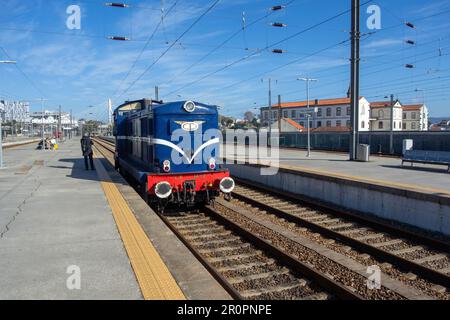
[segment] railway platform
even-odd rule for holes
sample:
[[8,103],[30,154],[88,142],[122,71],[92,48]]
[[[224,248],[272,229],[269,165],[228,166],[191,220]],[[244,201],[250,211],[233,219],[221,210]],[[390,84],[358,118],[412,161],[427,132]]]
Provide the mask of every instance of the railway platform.
[[[101,160],[95,159],[96,171],[85,171],[78,138],[62,143],[59,150],[36,150],[36,144],[21,145],[4,151],[4,168],[0,169],[0,268],[0,299],[203,299],[228,299],[229,295],[190,253],[162,223],[157,224],[149,208],[137,220],[134,211],[142,205],[133,193],[127,189],[124,181],[112,181]],[[141,222],[153,222],[152,227]]]
[[[412,167],[410,164],[401,165],[401,158],[397,157],[370,155],[370,162],[365,162],[349,161],[348,154],[337,152],[332,152],[312,150],[310,158],[306,156],[307,152],[303,149],[279,148],[279,164],[285,167],[291,167],[299,171],[306,171],[315,172],[325,175],[336,175],[354,180],[364,180],[375,183],[383,183],[387,185],[399,186],[411,189],[430,190],[435,190],[450,194],[450,187],[449,180],[450,176],[446,171],[446,166],[415,163]],[[236,155],[236,153],[231,151],[238,159],[242,158],[242,154]],[[261,160],[269,159],[263,156]]]
[[[265,175],[261,173],[261,163],[270,158],[263,156],[269,153],[263,151],[256,165],[243,165],[245,158],[245,149],[232,149],[227,145],[227,165],[233,175],[269,187],[325,202],[362,213],[372,214],[378,217],[434,232],[443,234],[450,235],[450,184],[448,183],[450,176],[446,171],[446,167],[442,166],[419,164],[401,166],[401,158],[372,156],[369,162],[354,162],[348,161],[348,154],[312,150],[311,157],[306,157],[306,150],[280,148],[278,161],[272,162],[272,166],[280,168],[273,174]],[[229,159],[238,159],[237,164],[233,164]]]

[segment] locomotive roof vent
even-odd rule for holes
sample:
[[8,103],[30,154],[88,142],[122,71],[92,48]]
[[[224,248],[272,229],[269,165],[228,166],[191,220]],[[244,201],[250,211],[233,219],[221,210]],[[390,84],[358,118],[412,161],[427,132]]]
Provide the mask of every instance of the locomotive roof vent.
[[188,112],[193,112],[196,108],[196,106],[194,102],[190,101],[186,101],[183,106],[184,109]]

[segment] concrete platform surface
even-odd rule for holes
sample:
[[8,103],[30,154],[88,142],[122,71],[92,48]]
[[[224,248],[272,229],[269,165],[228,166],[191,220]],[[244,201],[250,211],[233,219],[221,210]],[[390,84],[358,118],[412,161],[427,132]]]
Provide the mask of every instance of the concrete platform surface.
[[[358,179],[382,181],[388,183],[403,184],[407,187],[436,189],[450,192],[450,174],[446,172],[447,166],[420,164],[415,164],[412,168],[408,162],[402,167],[400,158],[371,156],[369,162],[360,162],[348,161],[348,154],[312,150],[310,158],[306,157],[306,150],[292,149],[283,148],[279,150],[279,164],[294,167],[299,167],[299,170],[306,169],[321,170],[324,174],[329,173],[344,175],[351,179]],[[237,154],[228,148],[227,155]],[[242,158],[243,151],[236,153]],[[227,148],[233,147],[228,144]],[[264,152],[261,154],[268,154]]]
[[[85,171],[78,139],[65,142],[57,151],[35,150],[35,144],[18,147],[4,151],[5,168],[0,170],[0,299],[142,299],[141,293],[128,259],[109,207],[95,171]],[[76,289],[79,279],[80,288]]]

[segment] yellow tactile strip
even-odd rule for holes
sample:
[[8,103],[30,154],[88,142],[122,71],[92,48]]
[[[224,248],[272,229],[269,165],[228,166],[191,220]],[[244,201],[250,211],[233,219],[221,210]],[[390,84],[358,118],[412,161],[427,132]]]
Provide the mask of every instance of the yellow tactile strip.
[[95,162],[98,175],[101,181],[101,184],[113,214],[117,226],[138,282],[144,299],[149,300],[182,300],[186,299],[182,291],[150,241],[123,197],[116,186],[111,180],[109,176],[99,160],[97,158]]

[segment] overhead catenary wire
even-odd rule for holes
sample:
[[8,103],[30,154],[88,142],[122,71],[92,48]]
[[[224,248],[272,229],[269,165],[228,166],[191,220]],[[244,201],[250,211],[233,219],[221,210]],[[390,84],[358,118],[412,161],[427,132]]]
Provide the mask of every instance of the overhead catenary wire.
[[[43,92],[30,77],[26,74],[18,63],[15,63],[14,65],[15,67],[23,76],[31,85],[41,96],[42,97],[46,96]],[[4,47],[0,47],[3,52],[8,59],[13,60]]]
[[[198,65],[204,61],[218,50],[222,48],[233,39],[242,32],[246,33],[244,32],[249,28],[264,20],[269,16],[273,14],[274,10],[271,10],[259,18],[256,19],[249,23],[245,22],[245,26],[238,29],[234,32],[222,42],[216,46],[210,51],[190,65],[186,68],[168,81],[159,85],[161,86],[170,84],[176,79],[180,76],[185,74],[194,67]],[[282,6],[285,8],[297,0],[292,0]]]
[[139,75],[121,94],[119,97],[123,96],[123,95],[131,89],[146,73],[152,69],[152,67],[158,63],[174,46],[178,41],[182,39],[185,35],[195,27],[201,19],[205,16],[218,4],[220,0],[215,0],[207,9],[174,41],[158,58]]
[[331,49],[350,41],[349,39],[345,39],[347,40],[340,41],[334,44],[318,50],[310,54],[305,56],[288,62],[284,64],[258,74],[231,84],[220,88],[216,90],[218,91],[223,91],[239,85],[245,82],[255,79],[260,78],[265,75],[286,67],[312,57],[323,52]]
[[176,6],[178,2],[178,0],[176,0],[172,5],[167,11],[168,12],[163,13],[159,22],[152,33],[148,38],[145,44],[134,61],[126,74],[121,81],[118,87],[114,93],[113,96],[115,96],[121,88],[123,84],[129,76],[132,71],[133,70],[147,48],[150,43],[153,39],[161,26],[165,17],[167,17]]
[[[201,77],[193,81],[188,83],[177,89],[170,92],[167,96],[172,95],[186,88],[204,80],[239,63],[245,61],[254,56],[270,48],[275,47],[285,42],[297,37],[318,27],[336,19],[348,13],[350,9],[341,12],[328,18],[323,20],[284,38],[261,49],[256,50],[255,52],[251,54],[234,61],[224,66]],[[360,5],[363,6],[373,0],[369,0]]]

